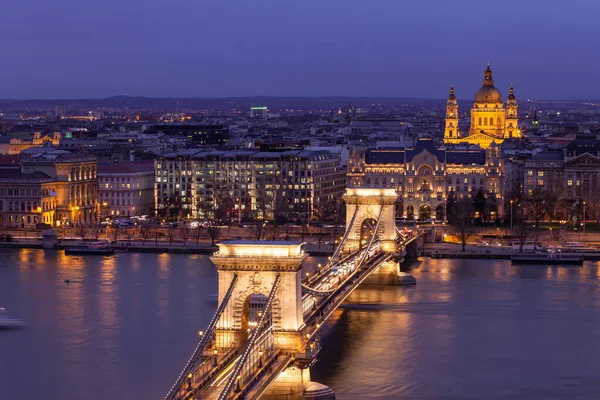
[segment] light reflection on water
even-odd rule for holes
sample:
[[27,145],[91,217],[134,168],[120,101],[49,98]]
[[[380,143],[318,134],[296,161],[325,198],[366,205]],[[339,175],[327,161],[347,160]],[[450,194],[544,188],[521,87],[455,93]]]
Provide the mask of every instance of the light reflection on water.
[[[354,292],[324,327],[321,356],[311,372],[313,379],[333,387],[340,399],[447,399],[493,399],[600,398],[598,363],[600,352],[600,273],[597,262],[585,264],[583,268],[513,267],[506,261],[448,260],[423,260],[412,267],[419,284],[413,287],[365,286]],[[28,329],[20,331],[0,331],[0,398],[31,399],[35,398],[88,399],[162,398],[197,342],[197,331],[205,327],[217,305],[207,296],[216,293],[216,272],[206,256],[167,254],[161,255],[120,253],[113,257],[69,257],[60,252],[32,250],[0,251],[0,304],[28,322]],[[310,271],[325,259],[309,258],[303,272]]]
[[598,263],[585,263],[584,267],[514,267],[504,261],[448,260],[425,260],[416,264],[412,271],[419,283],[413,287],[362,287],[350,296],[344,307],[336,312],[337,321],[330,321],[325,328],[319,362],[312,368],[312,378],[335,389],[339,398],[442,399],[450,398],[471,399],[499,399],[600,398],[599,372],[596,367],[600,354],[600,335]]

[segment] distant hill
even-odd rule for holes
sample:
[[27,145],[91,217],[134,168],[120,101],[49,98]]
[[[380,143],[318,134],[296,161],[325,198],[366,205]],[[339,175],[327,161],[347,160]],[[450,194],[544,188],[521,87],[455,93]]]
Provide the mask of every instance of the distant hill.
[[62,109],[69,110],[83,110],[103,108],[110,108],[126,110],[146,110],[169,111],[191,109],[219,109],[223,110],[238,109],[245,110],[252,106],[267,106],[272,110],[300,108],[304,109],[309,108],[313,109],[318,108],[332,109],[349,105],[361,106],[375,104],[390,105],[431,102],[438,103],[442,100],[434,100],[410,98],[378,98],[356,97],[272,97],[268,96],[246,97],[216,98],[156,98],[133,96],[114,96],[109,98],[99,99],[33,100],[0,99],[0,105],[4,111],[21,110],[51,109],[57,106]]

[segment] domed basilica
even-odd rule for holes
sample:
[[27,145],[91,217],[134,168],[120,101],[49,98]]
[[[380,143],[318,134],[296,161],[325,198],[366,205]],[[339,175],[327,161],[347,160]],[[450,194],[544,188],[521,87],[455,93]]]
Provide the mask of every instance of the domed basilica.
[[521,138],[521,132],[518,127],[517,105],[513,87],[511,85],[508,98],[505,106],[501,94],[495,86],[492,77],[492,71],[489,64],[484,73],[483,85],[475,95],[474,107],[471,109],[470,128],[467,135],[462,135],[459,129],[459,120],[458,105],[453,87],[450,88],[450,93],[447,100],[444,139],[444,144],[455,144],[464,143],[477,144],[484,148],[488,148],[492,142],[499,144],[508,138]]

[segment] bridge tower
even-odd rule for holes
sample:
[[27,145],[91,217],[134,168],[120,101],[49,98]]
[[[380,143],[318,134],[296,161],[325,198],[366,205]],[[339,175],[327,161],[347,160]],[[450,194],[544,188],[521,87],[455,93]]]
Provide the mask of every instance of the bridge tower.
[[357,250],[365,239],[365,230],[374,225],[381,212],[381,221],[377,233],[380,244],[383,250],[389,252],[397,252],[395,221],[395,204],[398,198],[398,195],[395,189],[379,188],[366,188],[354,187],[352,188],[347,188],[343,197],[346,204],[347,215],[346,220],[346,230],[350,229],[348,237],[344,243],[344,251],[352,251]]
[[[310,382],[309,361],[313,356],[309,351],[305,330],[302,297],[302,264],[307,255],[302,248],[302,243],[286,241],[239,241],[224,241],[218,244],[219,251],[210,258],[218,270],[219,304],[223,300],[233,279],[237,275],[237,281],[216,331],[217,342],[224,343],[232,348],[242,348],[247,335],[249,315],[253,301],[268,297],[272,289],[276,287],[275,296],[271,308],[271,312],[274,346],[281,354],[291,354],[293,362],[279,374],[260,398],[265,399],[302,399],[306,388],[314,386],[315,382]],[[278,286],[274,286],[278,280]]]
[[354,251],[362,247],[371,233],[369,230],[380,217],[381,219],[376,233],[382,250],[388,252],[396,254],[395,258],[384,263],[367,278],[365,282],[373,284],[390,284],[394,285],[402,283],[400,270],[401,250],[398,246],[395,217],[395,205],[398,199],[398,195],[395,189],[385,188],[369,188],[354,187],[347,188],[344,197],[347,212],[346,225],[348,236],[345,241],[343,251],[349,252]]

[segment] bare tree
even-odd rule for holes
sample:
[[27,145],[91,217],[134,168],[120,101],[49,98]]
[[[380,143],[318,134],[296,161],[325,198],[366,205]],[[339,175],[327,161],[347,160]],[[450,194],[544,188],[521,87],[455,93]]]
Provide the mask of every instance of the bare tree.
[[553,180],[549,180],[544,190],[545,212],[548,217],[549,222],[552,223],[558,213],[559,208],[563,206],[564,200],[564,188],[562,182],[558,183]]
[[194,227],[193,235],[196,241],[196,246],[198,246],[200,241],[202,237],[203,227],[200,225],[198,225],[195,229]]
[[164,232],[161,231],[163,230],[157,229],[154,231],[155,245],[156,246],[158,246],[158,241],[159,237],[163,237],[165,236]]
[[123,232],[125,233],[126,240],[127,238],[127,242],[129,245],[134,234],[134,230],[132,229],[127,229]]
[[475,232],[473,221],[474,211],[474,206],[472,201],[469,197],[465,197],[458,200],[453,208],[452,222],[453,220],[455,234],[459,239],[462,245],[462,251],[466,252],[466,245],[468,240]]
[[143,244],[145,244],[146,240],[150,237],[151,233],[151,229],[147,226],[142,226],[140,229],[140,234],[143,240]]
[[259,219],[255,221],[254,231],[256,239],[257,240],[261,240],[263,233],[264,228],[266,224],[266,222],[261,219]]
[[185,227],[183,227],[180,231],[180,239],[182,240],[183,244],[184,248],[186,243],[189,240],[190,234],[189,230]]
[[118,240],[120,232],[120,228],[116,226],[113,226],[111,230],[111,235],[112,237],[114,242],[116,243]]
[[527,216],[527,209],[519,204],[517,207],[517,211],[514,220],[514,233],[517,237],[519,242],[519,251],[521,252],[523,251],[523,247],[528,237]]
[[528,196],[526,205],[527,209],[525,215],[529,217],[533,220],[535,224],[534,228],[535,232],[535,242],[537,243],[538,238],[539,226],[540,223],[543,219],[546,214],[547,209],[546,198],[546,192],[538,186],[533,191],[531,196]]
[[169,246],[173,245],[172,244],[172,242],[175,237],[175,233],[176,228],[173,227],[169,227],[167,230],[167,234],[166,234],[169,240]]

